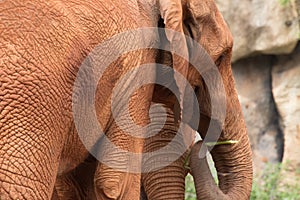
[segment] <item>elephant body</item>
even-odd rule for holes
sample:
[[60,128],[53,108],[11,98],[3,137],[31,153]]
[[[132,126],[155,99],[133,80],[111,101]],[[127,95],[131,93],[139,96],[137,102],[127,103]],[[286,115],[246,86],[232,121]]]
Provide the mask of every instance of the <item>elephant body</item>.
[[[72,110],[72,95],[74,82],[80,65],[89,52],[98,44],[118,33],[138,27],[138,10],[137,3],[132,2],[114,1],[95,1],[18,1],[0,1],[1,7],[0,24],[1,35],[0,39],[2,55],[0,59],[1,100],[0,145],[1,162],[0,173],[0,189],[1,199],[50,199],[57,177],[63,177],[74,169],[88,158],[89,153],[82,143],[78,135],[73,121]],[[106,130],[107,134],[111,137],[118,131],[118,142],[122,143],[124,148],[139,152],[142,145],[133,145],[135,141],[127,145],[129,138],[116,128],[109,112],[111,91],[120,76],[130,69],[141,63],[144,52],[136,51],[123,56],[112,64],[104,75],[111,78],[107,80],[100,80],[99,85],[101,92],[97,92],[97,110],[99,114],[99,121]],[[107,167],[100,164],[95,169],[102,177],[94,180],[99,186],[98,197],[102,195],[112,197],[120,195],[122,187],[117,188],[121,181],[126,181],[130,191],[129,197],[123,194],[123,199],[135,199],[139,194],[140,175],[134,175],[130,178],[126,174],[109,169],[102,169]],[[133,109],[147,110],[152,96],[151,86],[144,88],[144,92],[138,95],[138,106],[134,106],[137,101],[133,100]],[[147,122],[147,113],[132,111],[135,115],[136,122],[142,124]],[[147,56],[147,60],[151,61],[151,56]],[[63,185],[63,179],[59,185]],[[122,162],[122,158],[117,162]],[[58,196],[62,195],[58,191]]]
[[[236,189],[239,189],[237,197],[248,198],[251,188],[252,173],[249,143],[230,68],[232,40],[229,30],[212,0],[174,0],[166,1],[121,0],[107,1],[103,0],[75,1],[15,1],[5,0],[0,2],[0,173],[0,199],[126,199],[131,200],[140,199],[141,193],[149,199],[184,199],[184,179],[187,171],[183,165],[189,152],[179,153],[178,149],[186,148],[185,141],[192,140],[193,135],[182,130],[178,133],[184,101],[179,100],[165,88],[158,85],[150,84],[141,87],[132,94],[129,102],[130,120],[141,127],[149,125],[150,130],[155,130],[159,127],[163,127],[156,136],[146,138],[135,138],[119,127],[112,113],[112,92],[121,78],[128,72],[138,66],[147,63],[160,63],[178,71],[190,82],[197,95],[202,122],[189,119],[183,122],[203,136],[215,137],[207,131],[210,121],[216,121],[215,130],[222,130],[220,140],[235,139],[240,141],[237,145],[216,147],[212,152],[218,171],[222,174],[233,173],[232,177],[220,176],[220,193],[229,194],[234,200]],[[159,26],[182,33],[179,38],[169,32],[159,36],[161,41],[167,41],[167,45],[176,46],[183,50],[189,58],[197,58],[197,54],[182,35],[188,35],[202,45],[217,66],[223,79],[227,97],[227,114],[223,125],[210,115],[210,101],[201,75],[189,64],[173,52],[151,49],[141,49],[127,52],[114,61],[107,67],[97,85],[95,96],[95,111],[98,122],[103,129],[105,136],[117,146],[126,151],[141,154],[154,151],[172,142],[169,153],[179,158],[159,170],[150,170],[152,166],[165,161],[169,154],[144,158],[140,161],[133,161],[120,152],[110,151],[101,134],[91,140],[96,152],[104,153],[106,158],[125,170],[120,171],[96,160],[83,143],[76,125],[72,108],[76,78],[82,63],[100,64],[103,60],[98,61],[86,59],[97,46],[118,34],[137,28]],[[167,84],[181,87],[179,78],[167,70],[166,72],[156,71],[145,71],[131,75],[116,95],[120,100],[135,80],[149,79],[154,82],[162,73],[171,74]],[[144,173],[133,173],[125,169],[132,162],[137,162]],[[164,109],[153,114],[153,119],[149,117],[149,110],[152,104],[160,104]],[[110,57],[111,51],[98,51],[104,59]],[[127,46],[128,41],[120,40],[111,45]],[[82,82],[93,78],[88,71]],[[83,121],[90,121],[85,115],[76,116]],[[127,102],[119,101],[118,108],[125,107]],[[128,130],[135,127],[125,120]],[[92,126],[86,130],[87,134],[96,128]],[[117,117],[123,118],[123,113],[117,111]],[[196,170],[192,167],[193,175],[197,176]],[[196,185],[202,186],[203,178]],[[213,197],[206,194],[208,199]]]

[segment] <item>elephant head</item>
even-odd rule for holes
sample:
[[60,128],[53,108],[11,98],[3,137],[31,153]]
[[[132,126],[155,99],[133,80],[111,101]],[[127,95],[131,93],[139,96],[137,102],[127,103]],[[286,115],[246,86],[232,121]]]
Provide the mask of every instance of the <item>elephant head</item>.
[[[181,73],[186,77],[194,89],[199,104],[195,108],[196,102],[189,104],[189,110],[200,110],[200,121],[195,121],[193,116],[184,122],[189,124],[193,129],[198,131],[203,139],[209,142],[231,140],[239,141],[235,144],[230,144],[218,145],[211,149],[212,156],[218,173],[219,187],[200,173],[208,174],[208,170],[204,167],[203,161],[198,156],[199,145],[194,146],[191,164],[191,172],[195,179],[198,198],[211,199],[248,199],[250,195],[252,180],[252,167],[251,152],[246,128],[236,90],[233,75],[231,69],[231,60],[233,41],[232,36],[222,16],[218,10],[213,0],[190,0],[182,1],[174,0],[167,3],[162,1],[160,5],[161,18],[163,18],[165,27],[186,34],[201,45],[206,51],[216,66],[221,78],[222,86],[224,90],[226,114],[222,117],[217,115],[217,117],[212,115],[212,109],[218,109],[218,105],[212,104],[210,97],[209,92],[213,92],[216,96],[221,95],[219,91],[220,87],[216,84],[213,91],[208,91],[206,80],[204,80],[204,74],[201,74],[190,65],[186,63],[172,53],[169,54],[173,68]],[[196,52],[193,46],[189,46],[189,41],[183,40],[184,37],[176,39],[171,35],[166,34],[165,37],[171,43],[178,46],[185,51],[189,58],[195,61],[202,62],[203,57]],[[153,96],[157,96],[158,101],[165,91],[164,88],[159,88]],[[169,99],[167,103],[173,107],[176,114],[176,99],[172,103]],[[214,84],[215,75],[208,75],[210,84]],[[174,79],[177,85],[181,84],[175,76]],[[179,107],[184,108],[181,102]]]
[[[144,141],[127,134],[127,130],[137,128],[129,119],[142,127],[149,122],[148,111],[151,104],[153,87],[149,85],[142,88],[132,95],[127,91],[136,79],[155,78],[154,73],[134,74],[121,85],[120,79],[138,65],[154,61],[156,55],[150,56],[148,51],[130,51],[115,60],[103,73],[103,78],[97,82],[92,72],[94,66],[104,62],[108,56],[113,56],[130,46],[126,40],[108,40],[119,33],[140,28],[138,11],[142,8],[134,1],[117,0],[112,2],[103,0],[85,1],[78,3],[74,1],[0,1],[1,12],[0,29],[0,48],[4,56],[0,57],[1,102],[0,107],[0,164],[0,197],[6,199],[50,199],[54,188],[58,185],[52,197],[60,197],[59,188],[70,186],[70,191],[84,191],[76,184],[83,182],[81,186],[86,187],[87,195],[93,188],[97,199],[139,199],[141,174],[126,172],[128,164],[132,162],[139,166],[140,159],[134,160],[128,156],[124,156],[123,151],[132,152],[139,155],[143,150]],[[251,186],[251,154],[244,122],[234,86],[230,63],[232,41],[231,36],[221,16],[212,0],[140,0],[147,4],[153,3],[158,7],[149,7],[150,12],[154,11],[157,17],[162,17],[166,28],[174,30],[180,33],[179,37],[167,32],[164,37],[172,46],[182,49],[184,54],[191,58],[197,58],[197,53],[184,37],[185,33],[202,45],[216,64],[223,79],[227,97],[227,114],[223,125],[218,118],[213,118],[210,113],[210,108],[217,105],[210,105],[205,85],[202,80],[203,74],[198,74],[189,63],[172,51],[164,62],[171,61],[171,66],[189,80],[196,92],[200,106],[201,121],[195,122],[194,118],[186,119],[181,116],[176,117],[177,108],[183,108],[186,102],[182,101],[186,89],[176,74],[172,83],[179,85],[181,99],[178,103],[161,88],[154,88],[155,96],[169,107],[166,127],[163,135],[169,137],[169,132],[176,132],[176,118],[180,119],[201,133],[203,137],[214,138],[214,132],[206,133],[209,122],[215,122],[215,131],[222,130],[220,140],[230,139],[240,141],[235,145],[223,145],[213,148],[212,153],[219,175],[220,189],[217,197],[210,193],[210,186],[205,179],[198,178],[197,155],[191,164],[192,173],[195,177],[198,195],[210,199],[227,197],[234,198],[248,198]],[[167,195],[168,199],[180,199],[184,193],[183,156],[162,173],[167,177],[169,171],[180,174],[178,179],[170,178],[168,183],[179,186],[172,197],[168,196],[171,192],[165,189],[166,185],[155,187],[144,187],[149,199],[167,199],[162,196]],[[90,149],[95,149],[95,154],[100,153],[114,166],[109,166],[94,160],[79,167],[88,158]],[[127,107],[124,101],[115,101],[119,106],[112,106],[112,91],[120,83],[120,87],[116,94],[121,99],[125,99],[123,94],[133,99]],[[170,138],[162,137],[150,142],[149,147],[160,148]],[[157,23],[147,12],[141,14],[143,22]],[[111,151],[103,139],[104,135],[118,147]],[[113,112],[126,121],[121,121],[126,127],[122,130],[113,116]],[[89,142],[88,148],[83,144],[82,135],[87,136],[88,133],[94,133],[95,138],[86,137]],[[149,190],[164,189],[158,198],[150,195]],[[96,90],[90,99],[85,94],[87,88]],[[104,43],[109,49],[96,48],[106,40],[112,43]],[[95,124],[100,124],[105,132],[97,131]],[[118,112],[129,106],[131,113]],[[85,171],[70,171],[83,167]],[[63,179],[56,182],[58,174]],[[74,92],[75,87],[83,90]],[[83,176],[82,180],[72,181]],[[101,52],[92,53],[93,49]],[[75,113],[74,106],[79,109]],[[151,183],[147,176],[145,180]],[[203,185],[206,190],[200,190]],[[157,178],[155,172],[152,177]],[[78,85],[75,80],[80,80]]]

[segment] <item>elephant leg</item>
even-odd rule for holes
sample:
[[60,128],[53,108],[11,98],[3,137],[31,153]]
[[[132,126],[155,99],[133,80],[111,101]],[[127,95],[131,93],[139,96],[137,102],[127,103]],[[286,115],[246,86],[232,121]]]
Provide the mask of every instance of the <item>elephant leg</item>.
[[[95,179],[96,193],[97,199],[110,199],[139,200],[140,198],[140,182],[141,176],[137,173],[121,172],[115,169],[114,169],[102,164],[100,164],[97,168],[95,175]],[[110,175],[107,175],[108,172],[110,172]]]
[[[105,136],[100,139],[97,151],[99,155],[97,158],[101,160],[98,166],[97,166],[94,179],[95,189],[97,199],[109,199],[136,200],[140,200],[141,176],[141,169],[142,153],[144,145],[144,141],[143,136],[146,131],[145,127],[149,124],[149,112],[154,86],[148,83],[152,83],[154,79],[155,73],[151,67],[148,72],[146,69],[140,70],[140,67],[137,71],[131,71],[129,77],[122,77],[123,83],[118,85],[119,87],[114,86],[114,93],[117,96],[112,96],[112,104],[110,107],[112,115],[109,121],[105,126]],[[140,51],[133,54],[127,55],[120,65],[124,68],[133,68],[142,64],[141,55]],[[138,85],[146,79],[149,81],[142,86]],[[130,88],[136,88],[133,90]]]
[[58,193],[55,187],[53,190],[53,191],[51,200],[59,200],[60,199],[58,195]]
[[96,159],[90,155],[87,159],[74,169],[66,174],[63,174],[57,177],[55,185],[55,189],[53,193],[52,200],[91,200],[96,199],[94,189],[94,176],[96,167],[98,163]]
[[[18,91],[15,95],[9,95],[1,102],[0,109],[0,198],[1,200],[16,199],[41,199],[46,200],[51,199],[56,178],[61,159],[62,152],[66,139],[70,122],[67,111],[63,112],[63,104],[59,95],[43,95],[42,92],[47,91],[54,94],[55,88],[51,88],[47,87],[47,81],[33,77],[34,84],[30,85],[16,82],[14,87],[10,86],[2,90],[9,94]],[[52,87],[57,82],[51,81]],[[39,87],[46,89],[41,91]],[[12,88],[19,88],[17,90]]]
[[143,145],[142,141],[137,141],[118,128],[115,122],[110,129],[106,134],[108,141],[101,141],[99,152],[102,154],[101,159],[102,163],[99,162],[95,172],[94,180],[96,195],[97,199],[110,199],[133,200],[138,200],[140,197],[140,181],[141,177],[140,173],[131,173],[132,167],[140,168],[140,161],[132,159],[130,155],[127,154],[127,152],[140,152]]
[[[187,173],[187,169],[185,169],[185,161],[188,154],[187,152],[189,148],[182,132],[178,130],[178,126],[175,125],[174,120],[174,114],[171,109],[167,109],[167,118],[163,129],[153,137],[146,139],[144,150],[144,156],[148,152],[153,152],[148,156],[143,157],[143,167],[142,182],[148,199],[162,200],[169,199],[184,199],[185,187],[185,177]],[[161,118],[159,114],[158,116],[152,118],[153,130],[155,130],[155,126],[161,122]],[[166,165],[163,168],[162,165]]]
[[0,150],[1,157],[0,158],[0,198],[5,200],[12,199],[50,199],[52,194],[59,163],[59,150],[62,147],[56,143],[54,137],[51,143],[50,138],[44,136],[49,136],[50,135],[42,131],[30,132],[25,130],[24,127],[11,127],[11,130],[7,129],[5,132],[1,131]]

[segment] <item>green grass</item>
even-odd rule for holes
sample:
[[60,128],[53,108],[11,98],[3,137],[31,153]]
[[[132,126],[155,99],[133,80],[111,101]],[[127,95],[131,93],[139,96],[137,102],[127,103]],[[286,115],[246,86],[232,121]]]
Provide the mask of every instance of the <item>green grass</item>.
[[290,1],[291,0],[279,0],[279,3],[283,6],[287,5]]
[[[283,172],[287,172],[287,168],[288,162],[286,165],[280,164],[267,164],[262,176],[260,179],[254,179],[251,196],[250,200],[300,200],[300,179],[297,184],[292,186],[290,185],[286,185],[280,184],[284,177]],[[192,176],[189,174],[186,178],[186,185],[185,200],[196,200],[195,188]],[[216,176],[216,172],[211,161],[209,161],[213,176]],[[300,176],[300,171],[298,168],[299,173]]]
[[185,184],[186,184],[185,191],[185,200],[196,200],[196,195],[194,183],[193,178],[189,173],[186,177]]
[[268,164],[265,169],[262,176],[259,181],[258,179],[255,179],[253,184],[251,196],[251,200],[299,200],[300,198],[300,185],[298,180],[298,184],[291,186],[293,185],[287,185],[282,182],[284,178],[284,173],[288,173],[287,169],[287,165],[279,164]]

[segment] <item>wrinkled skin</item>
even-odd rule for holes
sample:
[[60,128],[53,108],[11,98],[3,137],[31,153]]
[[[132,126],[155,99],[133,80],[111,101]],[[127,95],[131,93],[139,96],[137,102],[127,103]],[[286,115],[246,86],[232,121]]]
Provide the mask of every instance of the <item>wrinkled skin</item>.
[[[182,12],[170,12],[172,16],[173,22],[182,22],[181,26],[181,30],[202,45],[215,63],[221,75],[226,95],[226,114],[224,123],[211,117],[210,108],[217,105],[210,105],[209,95],[206,87],[200,74],[191,66],[185,72],[189,81],[194,88],[199,103],[200,117],[200,122],[194,122],[192,117],[190,121],[185,121],[195,130],[199,132],[202,138],[207,137],[207,141],[217,141],[235,140],[239,143],[230,145],[218,145],[213,148],[211,152],[218,172],[219,183],[219,187],[215,185],[209,171],[206,163],[206,159],[199,159],[198,153],[200,148],[200,144],[195,145],[192,149],[191,161],[191,172],[194,177],[198,199],[249,199],[251,190],[252,180],[252,168],[251,151],[246,128],[236,90],[230,64],[233,43],[231,34],[225,22],[215,4],[212,0],[189,0],[181,2]],[[170,196],[174,199],[184,199],[184,176],[185,170],[182,164],[186,153],[180,159],[163,169],[143,176],[143,180],[148,179],[145,186],[149,199],[166,199]],[[175,96],[165,88],[160,86],[155,86],[153,101],[164,104],[172,110],[169,116],[170,121],[176,121],[176,103]],[[175,58],[170,54],[166,53],[162,59],[164,64],[175,67],[178,62],[174,64]],[[167,132],[174,135],[176,123],[172,123],[161,132]],[[193,48],[189,48],[188,53],[190,57],[197,57],[193,51]],[[178,176],[170,178],[168,174],[177,172]],[[207,132],[210,121],[213,125],[210,133]],[[165,27],[177,30],[166,23]],[[220,138],[215,134],[221,131]],[[176,77],[174,82],[169,82],[170,85],[176,83]],[[162,188],[157,185],[171,186]],[[161,73],[164,74],[172,73],[166,71]],[[182,50],[187,48],[179,46]],[[174,1],[176,6],[179,1]],[[183,12],[183,17],[179,14]],[[173,138],[168,138],[168,142]],[[217,92],[219,88],[215,88]]]
[[[201,44],[216,63],[223,78],[227,96],[227,114],[224,126],[216,126],[216,130],[222,128],[221,140],[233,139],[240,141],[236,145],[214,147],[212,154],[219,174],[220,184],[219,194],[225,194],[234,199],[245,199],[249,197],[252,176],[250,147],[236,92],[230,67],[232,40],[230,33],[213,1],[198,0],[180,1],[114,1],[113,5],[108,1],[58,1],[50,3],[26,1],[18,2],[0,1],[0,39],[2,55],[0,59],[0,89],[0,155],[0,199],[72,199],[140,199],[141,185],[148,199],[184,199],[184,178],[187,172],[183,165],[187,153],[180,155],[178,159],[168,166],[157,171],[141,174],[126,173],[118,171],[98,162],[92,158],[80,140],[74,125],[71,108],[73,83],[80,64],[93,48],[104,40],[120,32],[143,26],[156,26],[161,16],[164,20],[164,27],[189,35]],[[150,101],[163,104],[167,111],[167,122],[159,134],[145,141],[134,139],[118,128],[111,115],[110,108],[111,91],[118,79],[130,69],[140,64],[158,62],[168,65],[186,76],[197,92],[201,113],[201,122],[199,122],[185,121],[204,137],[210,120],[209,100],[200,76],[191,66],[174,54],[149,50],[140,50],[124,55],[110,66],[103,76],[110,79],[100,80],[96,94],[96,109],[99,122],[105,130],[105,134],[117,145],[131,152],[152,151],[170,142],[176,133],[180,116],[179,111],[183,102],[177,102],[172,94],[159,86],[149,85],[138,91],[132,96],[130,112],[135,123],[141,125],[148,123]],[[200,189],[205,182],[193,166],[198,160],[194,158],[191,166],[196,182],[198,198],[214,199],[216,196],[210,196],[209,187],[204,191]],[[175,41],[172,35],[164,35],[165,39],[185,50],[187,54],[195,56],[184,40]],[[106,156],[125,166],[128,160],[112,152]],[[192,136],[182,136],[174,144],[181,148],[184,143],[185,137],[192,138]],[[168,83],[180,85],[176,76]],[[143,161],[145,165],[158,157]],[[149,76],[140,73],[138,77]],[[215,186],[212,190],[219,189]]]
[[[80,140],[74,125],[72,110],[72,98],[73,86],[78,68],[86,56],[96,45],[118,33],[141,26],[139,20],[139,9],[136,1],[114,1],[113,5],[110,1],[25,1],[6,1],[0,1],[0,53],[0,155],[0,199],[51,199],[53,193],[53,199],[73,199],[80,198],[92,199],[89,195],[93,196],[98,199],[139,199],[141,175],[117,171],[95,161],[87,161],[89,153]],[[99,81],[95,99],[97,116],[108,137],[117,145],[126,150],[138,153],[142,151],[143,143],[137,139],[133,139],[117,127],[111,115],[110,108],[111,91],[118,79],[130,69],[145,62],[154,62],[155,56],[148,50],[127,53],[110,65],[102,77],[111,77]],[[148,123],[148,112],[154,87],[149,85],[133,94],[130,113],[136,124],[143,125]],[[110,155],[109,152],[106,156],[123,165],[129,162],[121,155]],[[139,78],[147,75],[139,73]],[[145,24],[150,20],[144,19]]]

